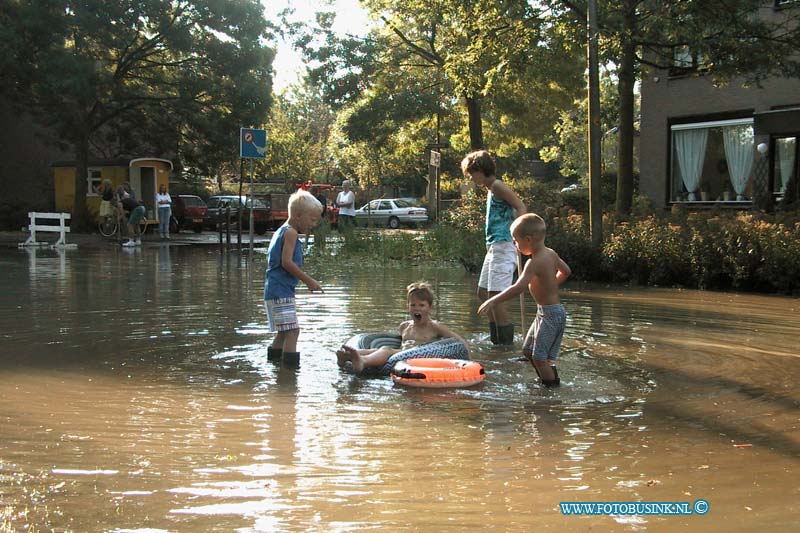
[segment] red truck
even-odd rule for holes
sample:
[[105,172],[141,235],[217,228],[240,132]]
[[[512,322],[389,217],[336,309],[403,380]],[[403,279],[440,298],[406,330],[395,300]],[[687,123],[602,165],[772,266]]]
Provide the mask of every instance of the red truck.
[[[270,229],[276,229],[282,225],[288,218],[288,202],[291,194],[287,193],[273,192],[260,193],[253,195],[267,207],[263,220],[266,226]],[[329,223],[335,227],[337,222],[338,214],[338,207],[332,206],[337,191],[332,184],[315,184],[310,182],[298,185],[295,187],[315,191],[316,195],[323,191],[328,191],[328,199],[326,213],[326,217]]]
[[307,190],[317,196],[326,191],[327,200],[326,213],[325,217],[331,226],[336,227],[338,226],[338,216],[339,210],[338,206],[333,206],[336,199],[337,191],[334,185],[326,183],[314,183],[309,180],[308,182],[301,184],[296,184],[296,188]]
[[288,201],[291,194],[283,193],[269,193],[259,196],[268,207],[267,224],[271,229],[276,229],[282,225],[288,218]]

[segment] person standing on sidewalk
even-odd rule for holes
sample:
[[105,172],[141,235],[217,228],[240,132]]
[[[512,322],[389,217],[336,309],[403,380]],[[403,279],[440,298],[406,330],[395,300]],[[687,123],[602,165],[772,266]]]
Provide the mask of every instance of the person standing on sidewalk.
[[169,224],[171,216],[171,198],[166,189],[166,185],[162,184],[159,189],[159,192],[156,196],[156,201],[158,208],[159,232],[161,239],[169,239]]
[[355,194],[350,188],[350,181],[345,179],[342,183],[343,190],[337,194],[335,205],[339,206],[338,221],[338,226],[340,230],[347,230],[353,225],[355,214]]

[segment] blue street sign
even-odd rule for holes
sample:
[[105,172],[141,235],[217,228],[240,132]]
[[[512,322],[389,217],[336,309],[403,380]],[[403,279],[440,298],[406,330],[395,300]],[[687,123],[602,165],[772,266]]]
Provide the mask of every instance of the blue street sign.
[[262,159],[266,157],[266,130],[262,129],[245,128],[241,128],[240,133],[240,158],[257,158]]

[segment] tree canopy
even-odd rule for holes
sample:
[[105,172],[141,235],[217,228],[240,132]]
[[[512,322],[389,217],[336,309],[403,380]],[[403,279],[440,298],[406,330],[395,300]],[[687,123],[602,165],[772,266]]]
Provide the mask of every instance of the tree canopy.
[[[541,145],[544,136],[549,136],[559,108],[571,104],[582,86],[583,61],[572,40],[551,23],[547,15],[526,2],[453,1],[447,0],[433,2],[371,0],[363,3],[381,22],[366,38],[341,38],[328,31],[329,17],[319,16],[320,26],[300,33],[298,41],[309,59],[318,63],[309,76],[323,86],[327,102],[337,107],[347,106],[342,132],[352,141],[405,147],[409,141],[417,146],[406,167],[426,168],[420,162],[424,146],[437,138],[436,116],[454,149],[464,151],[489,145],[495,148]],[[325,37],[320,45],[313,37],[321,34]],[[409,138],[410,131],[421,134],[419,138]]]
[[[211,2],[152,0],[145,2],[134,0],[43,0],[37,3],[14,0],[4,3],[3,31],[14,37],[2,43],[3,64],[13,76],[4,82],[4,90],[36,115],[42,123],[58,133],[65,144],[74,148],[77,163],[74,225],[85,224],[86,166],[94,145],[120,152],[152,146],[174,146],[190,165],[213,165],[235,154],[239,125],[264,123],[271,98],[271,65],[274,52],[266,44],[271,35],[258,0],[222,0]],[[19,51],[28,62],[24,65],[6,65]]]

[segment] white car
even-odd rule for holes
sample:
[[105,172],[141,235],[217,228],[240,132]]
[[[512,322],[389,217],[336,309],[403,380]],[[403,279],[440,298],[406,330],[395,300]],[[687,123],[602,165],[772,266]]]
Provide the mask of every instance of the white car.
[[398,198],[396,199],[379,199],[370,201],[355,212],[355,223],[359,226],[365,226],[369,224],[379,226],[387,226],[395,230],[402,224],[413,226],[419,224],[428,223],[428,216],[427,209],[414,205],[406,199]]
[[561,189],[561,193],[573,192],[574,191],[581,190],[587,188],[583,185],[581,184],[572,184]]

